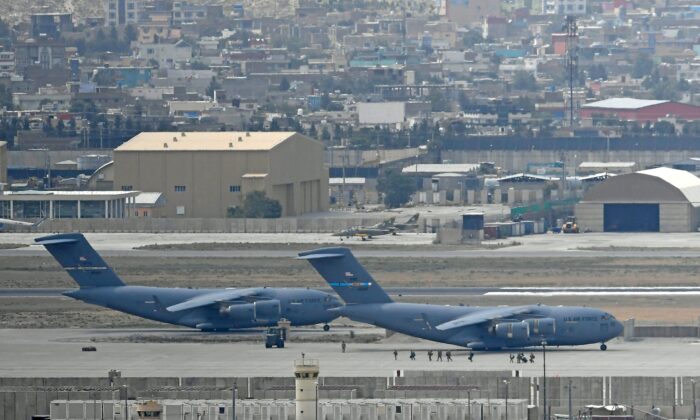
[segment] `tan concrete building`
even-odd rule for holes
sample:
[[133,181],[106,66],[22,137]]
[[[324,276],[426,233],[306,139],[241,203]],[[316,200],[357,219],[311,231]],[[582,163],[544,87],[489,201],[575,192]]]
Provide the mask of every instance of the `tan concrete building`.
[[226,217],[228,208],[241,205],[246,194],[252,191],[264,191],[268,197],[278,200],[282,207],[282,216],[292,216],[328,210],[328,173],[323,163],[323,147],[321,143],[302,135],[292,132],[149,132],[139,134],[116,149],[114,153],[114,189],[163,192],[167,203],[161,214],[166,217],[217,218]]
[[7,143],[3,141],[0,141],[0,183],[7,183]]

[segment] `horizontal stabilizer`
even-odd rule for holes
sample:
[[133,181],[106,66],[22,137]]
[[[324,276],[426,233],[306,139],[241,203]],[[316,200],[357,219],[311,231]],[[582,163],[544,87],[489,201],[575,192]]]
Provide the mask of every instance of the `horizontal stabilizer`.
[[244,299],[251,300],[260,292],[261,288],[250,288],[246,289],[233,289],[213,292],[197,296],[183,302],[167,307],[167,311],[172,312],[176,312],[217,304],[223,302],[231,302]]
[[478,310],[466,315],[436,326],[436,329],[443,331],[462,327],[475,325],[497,319],[504,318],[527,313],[532,311],[533,307],[529,306],[520,306],[518,307],[501,307]]
[[76,282],[82,288],[125,286],[124,282],[120,279],[92,247],[81,233],[77,233],[55,235],[38,238],[34,241],[39,245],[43,245]]

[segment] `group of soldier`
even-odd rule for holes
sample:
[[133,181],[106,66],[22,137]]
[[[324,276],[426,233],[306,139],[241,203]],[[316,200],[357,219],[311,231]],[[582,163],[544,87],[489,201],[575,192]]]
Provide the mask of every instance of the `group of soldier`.
[[515,363],[516,359],[518,364],[523,363],[534,363],[535,361],[535,357],[534,353],[529,354],[529,359],[523,354],[525,353],[512,354],[511,352],[510,357],[510,363]]
[[[443,359],[443,351],[438,349],[435,353],[432,349],[427,351],[428,360],[431,362],[433,361],[433,356],[436,355],[435,361],[443,361],[452,362],[452,351],[448,350],[444,352],[445,359]],[[416,358],[416,352],[412,349],[409,354],[409,359],[415,362]],[[474,353],[469,351],[468,360],[471,362],[473,362]],[[393,353],[395,360],[398,360],[398,350],[394,350]]]

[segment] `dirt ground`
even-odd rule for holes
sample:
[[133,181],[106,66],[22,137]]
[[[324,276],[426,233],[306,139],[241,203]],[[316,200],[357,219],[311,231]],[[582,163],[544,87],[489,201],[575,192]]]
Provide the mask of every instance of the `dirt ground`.
[[[509,259],[487,258],[474,259],[438,258],[409,259],[405,258],[365,258],[361,261],[383,286],[671,286],[692,286],[700,284],[700,261],[682,258],[627,259],[623,258],[568,258],[564,259],[526,258]],[[240,287],[248,286],[328,287],[307,262],[289,259],[249,258],[228,259],[220,258],[109,258],[108,262],[128,284],[177,287]],[[584,297],[422,296],[400,298],[400,300],[441,304],[490,305],[540,303],[554,305],[578,305],[593,306],[608,310],[620,319],[635,318],[641,323],[697,323],[700,311],[697,297],[689,296],[646,297],[630,296]],[[0,328],[25,327],[152,327],[160,324],[64,298],[0,297]],[[51,257],[1,257],[0,262],[0,288],[76,287],[68,276]]]

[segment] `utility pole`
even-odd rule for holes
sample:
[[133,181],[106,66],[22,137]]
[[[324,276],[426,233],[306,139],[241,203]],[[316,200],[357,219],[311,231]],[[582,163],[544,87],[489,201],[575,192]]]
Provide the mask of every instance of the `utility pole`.
[[508,407],[509,387],[509,381],[507,380],[503,380],[503,382],[505,385],[505,420],[508,420]]
[[543,420],[548,420],[547,410],[546,375],[546,347],[547,343],[545,339],[541,343],[542,347],[543,359],[543,406],[544,410],[543,415]]
[[569,92],[569,105],[570,117],[569,115],[570,128],[573,128],[574,124],[574,101],[573,90],[578,64],[578,54],[577,50],[578,28],[575,16],[567,15],[565,24],[566,38],[566,53],[567,59],[566,63],[568,76]]

